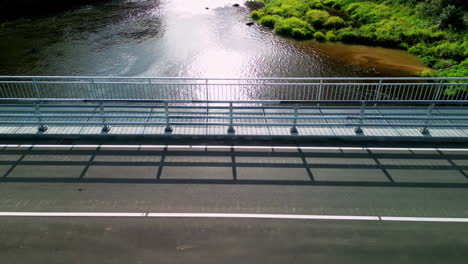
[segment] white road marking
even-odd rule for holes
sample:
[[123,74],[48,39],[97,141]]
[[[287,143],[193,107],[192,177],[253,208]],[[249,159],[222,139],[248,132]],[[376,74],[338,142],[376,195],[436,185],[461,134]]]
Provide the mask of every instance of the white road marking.
[[445,151],[461,151],[465,152],[468,151],[468,149],[464,148],[459,148],[461,149],[455,148],[439,148],[436,150]]
[[[140,149],[149,148],[163,148],[167,146],[163,145],[140,145]],[[75,147],[81,147],[81,145],[75,145]]]
[[396,221],[415,222],[464,222],[468,223],[468,218],[447,218],[429,217],[381,217],[382,221]]
[[223,218],[258,219],[278,219],[301,220],[341,220],[364,221],[389,221],[412,222],[431,222],[468,223],[468,218],[451,218],[429,217],[401,217],[379,216],[358,216],[336,215],[309,215],[287,214],[250,214],[228,213],[166,213],[144,212],[133,213],[125,212],[0,212],[0,217],[123,217],[146,218]]
[[102,212],[0,212],[0,216],[12,216],[35,217],[144,217],[147,213],[116,213],[108,212],[110,213]]
[[224,213],[149,213],[147,217],[165,217],[188,218],[250,218],[254,219],[258,218],[265,219],[295,219],[318,220],[356,220],[365,221],[363,220],[377,221],[380,219],[375,216],[349,216],[327,215],[305,215],[283,214],[246,214]]

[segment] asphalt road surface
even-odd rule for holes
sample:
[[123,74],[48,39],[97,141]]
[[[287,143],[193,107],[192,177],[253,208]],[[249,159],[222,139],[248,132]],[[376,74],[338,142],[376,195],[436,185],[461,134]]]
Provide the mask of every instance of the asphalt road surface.
[[[0,146],[0,263],[466,263],[468,256],[468,149],[441,149],[305,147],[282,147],[128,146],[17,146]],[[174,217],[173,213],[186,214]],[[22,216],[27,211],[31,216]]]

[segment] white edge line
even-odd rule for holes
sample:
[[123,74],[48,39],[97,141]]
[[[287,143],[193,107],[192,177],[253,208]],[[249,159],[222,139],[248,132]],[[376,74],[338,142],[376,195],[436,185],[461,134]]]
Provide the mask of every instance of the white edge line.
[[153,218],[232,218],[255,219],[265,219],[316,220],[344,220],[367,221],[389,221],[412,222],[441,222],[464,223],[468,223],[468,218],[450,218],[428,217],[413,217],[361,216],[328,215],[307,215],[285,214],[248,214],[226,213],[148,213],[142,212],[138,213],[118,212],[0,212],[0,217],[130,217]]
[[0,212],[0,217],[10,216],[23,217],[139,217],[162,218],[235,218],[258,219],[294,219],[317,220],[323,219],[324,220],[363,220],[378,221],[380,217],[374,216],[349,216],[327,215],[305,215],[283,214],[244,214],[222,213],[142,213],[120,213],[86,212]]
[[[100,145],[101,148],[136,148],[140,147],[140,145]],[[77,146],[76,144],[75,147]]]
[[348,216],[326,215],[302,215],[280,214],[233,214],[211,213],[149,213],[147,217],[171,217],[194,218],[239,218],[262,219],[295,219],[318,220],[322,219],[325,220],[364,220],[377,221],[380,219],[376,216]]
[[[139,145],[140,149],[149,148],[162,148],[162,149],[166,147],[165,145]],[[77,146],[79,146],[78,144]]]
[[410,151],[410,149],[408,148],[392,148],[376,147],[371,147],[366,149],[373,150],[387,150],[402,151]]
[[93,212],[0,212],[0,216],[13,216],[36,217],[143,217],[147,215],[146,213],[113,213]]
[[413,222],[464,222],[468,223],[468,218],[447,218],[427,217],[381,217],[382,221],[394,221]]
[[454,148],[456,149],[452,148],[438,148],[438,150],[443,151],[461,151],[465,152],[468,151],[468,149],[464,148],[458,149]]
[[271,149],[274,147],[272,146],[234,146],[234,149]]

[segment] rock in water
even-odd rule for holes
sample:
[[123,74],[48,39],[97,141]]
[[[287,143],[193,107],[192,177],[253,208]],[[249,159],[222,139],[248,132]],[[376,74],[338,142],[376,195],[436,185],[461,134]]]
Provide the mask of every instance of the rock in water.
[[246,25],[250,26],[254,25],[254,22],[250,22],[246,23]]
[[254,1],[249,1],[245,2],[246,7],[250,9],[251,10],[257,10],[263,8],[265,6],[262,2]]
[[232,5],[235,7],[239,7],[239,4],[236,3]]

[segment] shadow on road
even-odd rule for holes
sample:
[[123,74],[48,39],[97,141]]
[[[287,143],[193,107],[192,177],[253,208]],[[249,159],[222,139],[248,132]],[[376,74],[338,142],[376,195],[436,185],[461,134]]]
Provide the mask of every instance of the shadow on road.
[[231,147],[215,149],[199,148],[177,148],[165,147],[150,149],[136,147],[132,149],[106,148],[102,147],[92,148],[81,147],[52,149],[30,147],[25,149],[7,148],[0,151],[0,182],[23,182],[38,183],[45,182],[76,183],[124,183],[147,184],[220,184],[337,186],[452,188],[468,188],[468,152],[430,150],[424,151],[398,150],[342,149],[261,148],[255,149]]

